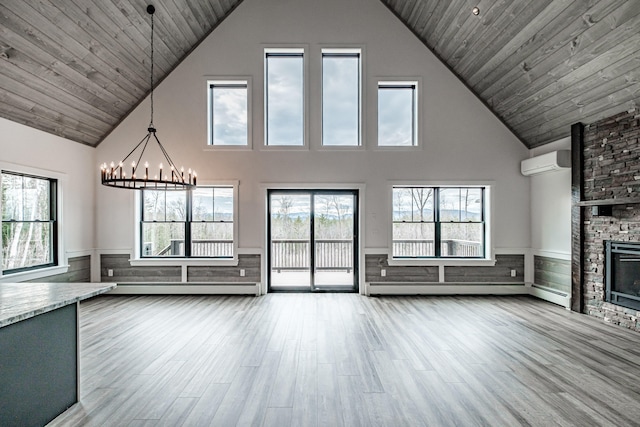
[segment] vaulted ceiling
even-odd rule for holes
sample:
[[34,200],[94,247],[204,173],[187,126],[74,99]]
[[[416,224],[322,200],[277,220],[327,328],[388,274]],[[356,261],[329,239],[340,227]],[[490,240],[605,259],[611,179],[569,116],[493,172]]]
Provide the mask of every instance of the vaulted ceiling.
[[[640,98],[640,0],[380,0],[530,148],[542,145],[568,135],[571,124],[580,121],[588,123],[635,107]],[[0,4],[0,116],[53,134],[96,147],[149,93],[149,45],[150,21],[146,11],[148,0],[3,0]],[[243,0],[154,0],[156,29],[155,78],[158,82],[169,73],[239,5]],[[479,15],[472,14],[473,7],[478,7]]]

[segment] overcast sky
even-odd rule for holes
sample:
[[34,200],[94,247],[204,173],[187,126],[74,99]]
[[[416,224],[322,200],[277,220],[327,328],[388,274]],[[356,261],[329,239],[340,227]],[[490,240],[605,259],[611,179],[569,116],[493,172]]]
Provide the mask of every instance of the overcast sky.
[[299,146],[304,145],[304,97],[303,74],[303,60],[302,56],[287,57],[269,56],[267,70],[267,108],[268,112],[267,123],[267,140],[269,145],[294,145]]
[[413,145],[412,131],[413,109],[413,90],[408,88],[397,89],[385,88],[378,89],[378,144],[385,146],[409,146]]
[[323,114],[322,118],[323,130],[322,140],[324,145],[353,146],[359,145],[359,73],[359,57],[339,57],[325,56],[323,60]]
[[247,87],[222,87],[214,87],[213,94],[213,118],[214,140],[216,145],[247,145]]

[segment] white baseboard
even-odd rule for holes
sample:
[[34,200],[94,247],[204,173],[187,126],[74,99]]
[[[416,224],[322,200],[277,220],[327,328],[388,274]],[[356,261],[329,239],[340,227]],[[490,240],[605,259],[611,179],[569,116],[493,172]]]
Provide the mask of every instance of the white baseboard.
[[177,295],[251,295],[258,296],[260,291],[260,283],[205,283],[183,284],[178,283],[174,284],[140,284],[131,283],[127,284],[120,284],[107,294],[114,295],[164,295],[168,294]]
[[[389,295],[530,295],[569,309],[570,305],[570,296],[564,293],[534,285],[512,284],[488,284],[484,283],[462,284],[429,283],[411,284],[374,284],[366,283],[364,294],[380,296]],[[181,295],[260,295],[260,283],[228,283],[152,284],[124,283],[107,293],[111,295],[164,295],[168,294]]]
[[412,284],[406,283],[373,283],[365,283],[365,295],[484,295],[530,295],[561,306],[570,309],[570,295],[559,291],[529,284],[488,284],[484,283],[462,284],[455,284],[439,283],[416,283]]
[[485,283],[479,284],[474,283],[468,284],[431,283],[413,284],[376,284],[366,283],[366,295],[525,295],[529,294],[529,288],[522,284],[489,284]]
[[554,290],[539,286],[535,284],[528,288],[530,291],[530,295],[534,296],[541,299],[557,304],[570,310],[571,304],[571,299],[570,295],[560,291]]

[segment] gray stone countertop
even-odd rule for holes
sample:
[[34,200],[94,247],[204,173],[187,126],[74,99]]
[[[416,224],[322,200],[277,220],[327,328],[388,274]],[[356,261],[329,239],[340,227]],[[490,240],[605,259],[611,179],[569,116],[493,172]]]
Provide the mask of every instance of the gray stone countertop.
[[106,292],[116,287],[116,283],[0,283],[0,328],[56,309]]

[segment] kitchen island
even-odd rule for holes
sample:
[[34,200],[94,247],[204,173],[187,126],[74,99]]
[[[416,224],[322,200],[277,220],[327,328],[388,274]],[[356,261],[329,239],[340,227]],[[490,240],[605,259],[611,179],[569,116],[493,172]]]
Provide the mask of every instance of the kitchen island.
[[79,302],[106,292],[116,287],[115,283],[0,283],[0,426],[40,426],[46,424],[79,400],[80,381],[79,374],[79,331],[78,310]]

